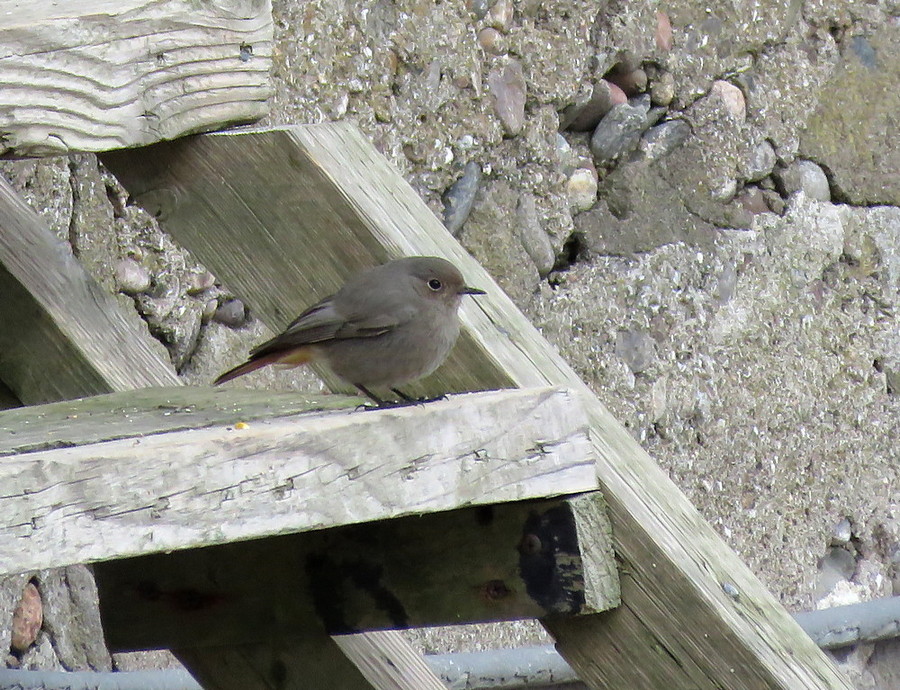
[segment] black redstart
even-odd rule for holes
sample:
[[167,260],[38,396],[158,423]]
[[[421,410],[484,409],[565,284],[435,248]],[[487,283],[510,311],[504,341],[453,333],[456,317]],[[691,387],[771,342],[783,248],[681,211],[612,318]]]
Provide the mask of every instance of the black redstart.
[[371,392],[370,387],[386,387],[408,400],[396,387],[431,374],[446,358],[459,334],[458,309],[462,296],[485,294],[482,290],[466,286],[459,270],[446,260],[435,257],[410,257],[392,261],[364,272],[351,279],[335,294],[322,300],[302,313],[281,334],[251,350],[248,361],[220,375],[215,381],[217,385],[270,364],[299,365],[314,361],[324,363],[341,379],[353,385],[380,405],[384,402]]

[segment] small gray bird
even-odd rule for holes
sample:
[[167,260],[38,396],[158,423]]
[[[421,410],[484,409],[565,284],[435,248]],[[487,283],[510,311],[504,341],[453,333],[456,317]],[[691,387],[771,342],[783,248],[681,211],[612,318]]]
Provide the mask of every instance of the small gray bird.
[[410,257],[392,261],[364,272],[351,279],[335,294],[322,300],[302,313],[281,334],[251,350],[248,361],[220,375],[213,383],[220,384],[270,364],[300,365],[310,362],[322,362],[344,381],[353,385],[378,404],[385,402],[371,392],[371,387],[387,387],[402,398],[409,400],[397,387],[428,375],[446,359],[459,334],[458,308],[464,295],[486,294],[481,290],[466,286],[460,271],[448,261],[435,257]]

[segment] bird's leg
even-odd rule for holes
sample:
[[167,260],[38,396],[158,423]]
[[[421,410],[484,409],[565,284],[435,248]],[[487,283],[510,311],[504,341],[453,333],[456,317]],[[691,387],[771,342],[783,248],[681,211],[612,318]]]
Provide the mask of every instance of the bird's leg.
[[391,388],[390,390],[404,400],[410,403],[426,403],[446,399],[446,395],[443,394],[438,396],[430,397],[413,398],[407,395],[397,388]]
[[413,398],[407,395],[400,390],[396,388],[391,388],[390,390],[397,395],[404,401],[412,403],[416,402],[420,402],[420,399]]
[[357,389],[361,391],[369,398],[376,403],[379,407],[383,406],[387,403],[378,397],[369,390],[364,386],[360,384],[353,384]]

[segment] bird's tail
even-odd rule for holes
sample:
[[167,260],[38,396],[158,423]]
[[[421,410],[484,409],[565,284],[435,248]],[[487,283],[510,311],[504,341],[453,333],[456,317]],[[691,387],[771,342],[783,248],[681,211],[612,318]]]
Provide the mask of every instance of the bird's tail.
[[290,350],[273,352],[259,357],[255,357],[223,373],[214,380],[213,385],[219,385],[268,365],[273,364],[284,364],[290,366],[297,366],[309,362],[312,358],[312,353],[309,347],[302,347]]

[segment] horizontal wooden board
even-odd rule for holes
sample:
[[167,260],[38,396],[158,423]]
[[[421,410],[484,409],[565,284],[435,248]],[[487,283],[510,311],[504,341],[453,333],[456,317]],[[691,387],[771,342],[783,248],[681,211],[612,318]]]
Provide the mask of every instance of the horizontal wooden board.
[[316,395],[243,389],[219,389],[186,386],[169,388],[148,388],[0,411],[0,457],[38,451],[71,447],[112,440],[185,430],[279,418],[304,412],[353,409],[364,402],[363,398],[335,395]]
[[[494,502],[573,493],[596,488],[591,448],[579,399],[562,389],[500,391],[393,409],[303,414],[145,435],[8,456],[0,463],[0,574],[214,544]],[[170,401],[177,391],[163,390],[160,397]],[[167,416],[170,409],[160,406],[157,414]]]

